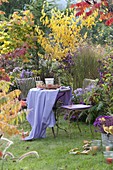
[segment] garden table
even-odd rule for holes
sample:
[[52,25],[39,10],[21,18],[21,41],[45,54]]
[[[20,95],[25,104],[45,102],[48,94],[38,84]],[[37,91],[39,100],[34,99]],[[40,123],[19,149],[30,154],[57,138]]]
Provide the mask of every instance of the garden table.
[[46,136],[46,128],[49,127],[54,127],[56,122],[55,117],[55,115],[53,111],[53,108],[56,104],[59,99],[63,101],[61,102],[64,104],[68,104],[70,103],[71,95],[71,88],[69,87],[64,87],[66,88],[50,89],[52,90],[47,89],[35,88],[30,89],[27,98],[27,107],[29,111],[28,116],[27,114],[27,119],[30,124],[32,128],[30,133],[28,137],[25,138],[25,140],[32,140],[38,138],[45,138]]

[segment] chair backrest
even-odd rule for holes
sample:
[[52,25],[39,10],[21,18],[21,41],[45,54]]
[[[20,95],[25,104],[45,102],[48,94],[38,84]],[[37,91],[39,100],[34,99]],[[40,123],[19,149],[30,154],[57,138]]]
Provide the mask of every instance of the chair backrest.
[[94,86],[94,88],[97,84],[97,80],[95,79],[96,80],[92,79],[88,79],[86,77],[83,81],[83,87],[82,88],[84,89],[88,87],[89,86]]

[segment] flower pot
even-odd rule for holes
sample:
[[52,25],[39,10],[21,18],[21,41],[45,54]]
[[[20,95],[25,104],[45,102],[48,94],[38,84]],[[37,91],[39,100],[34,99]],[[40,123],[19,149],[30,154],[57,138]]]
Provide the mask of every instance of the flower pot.
[[45,78],[45,84],[47,85],[51,84],[52,86],[54,83],[54,78]]
[[101,133],[102,145],[104,146],[108,146],[109,143],[113,143],[113,135],[110,134],[108,135],[104,133]]
[[21,91],[21,96],[20,94],[21,99],[26,98],[29,90],[32,88],[34,88],[36,86],[35,83],[35,78],[34,77],[32,78],[26,78],[20,79],[16,79],[17,86]]

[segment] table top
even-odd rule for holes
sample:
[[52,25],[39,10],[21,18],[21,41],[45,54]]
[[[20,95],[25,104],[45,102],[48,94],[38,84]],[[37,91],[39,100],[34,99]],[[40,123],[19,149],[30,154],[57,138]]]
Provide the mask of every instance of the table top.
[[30,91],[35,91],[40,90],[47,91],[51,91],[49,92],[59,90],[59,92],[71,91],[69,90],[72,89],[68,86],[62,86],[58,88],[53,89],[55,88],[39,88],[41,87],[37,88],[39,87],[35,88],[31,88]]

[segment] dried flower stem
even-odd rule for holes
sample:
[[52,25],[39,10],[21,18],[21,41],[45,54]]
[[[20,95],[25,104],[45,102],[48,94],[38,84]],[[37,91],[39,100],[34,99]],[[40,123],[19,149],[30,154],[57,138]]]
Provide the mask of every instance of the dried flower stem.
[[[3,140],[8,142],[6,147],[5,148],[2,153],[2,159],[4,159],[8,156],[12,157],[14,160],[15,156],[10,152],[6,152],[6,150],[14,143],[12,141],[8,139],[3,137],[3,135],[1,135],[0,138],[0,140]],[[24,154],[17,159],[17,162],[19,162],[23,160],[25,158],[31,155],[36,155],[37,158],[39,158],[39,155],[37,151],[32,151],[28,152]]]
[[31,155],[36,155],[37,158],[39,158],[39,154],[35,151],[32,151],[28,152],[24,154],[20,157],[19,156],[18,162],[22,161],[23,159]]
[[14,143],[10,140],[6,138],[5,139],[2,135],[1,140],[4,140],[8,142],[7,145],[3,151],[3,158],[5,154],[7,149]]

